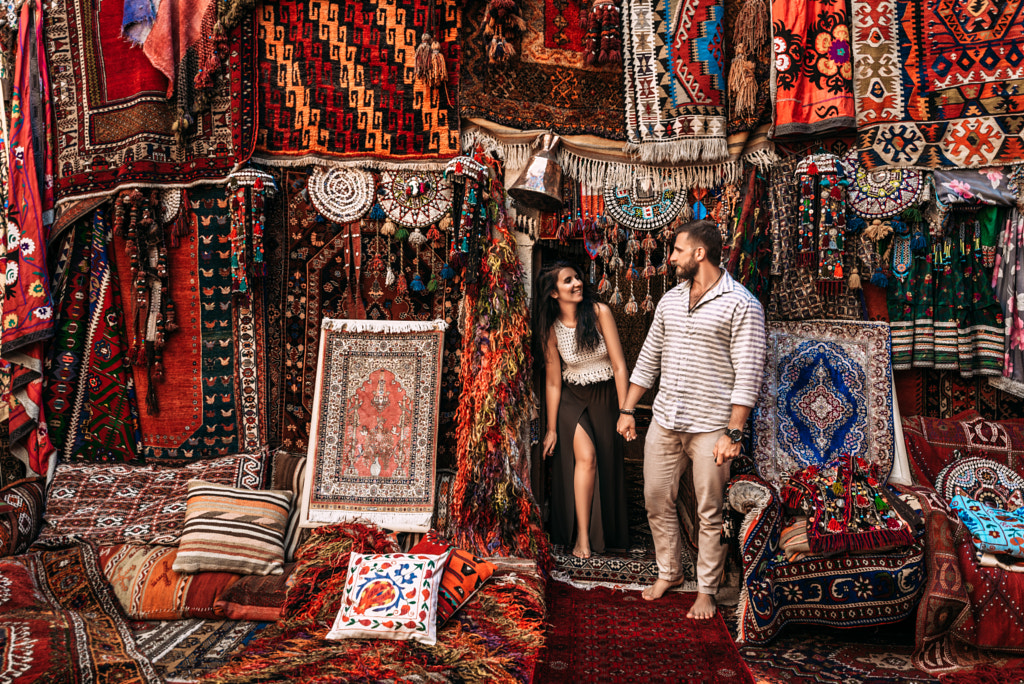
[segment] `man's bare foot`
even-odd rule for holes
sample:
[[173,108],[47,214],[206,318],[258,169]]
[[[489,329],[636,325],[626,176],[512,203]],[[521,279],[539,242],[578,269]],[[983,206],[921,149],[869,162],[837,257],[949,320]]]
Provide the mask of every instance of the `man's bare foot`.
[[645,588],[642,593],[642,597],[647,601],[655,600],[663,596],[670,588],[683,584],[684,578],[680,577],[679,579],[672,581],[665,580],[658,578],[654,584]]
[[572,552],[573,556],[582,559],[589,559],[592,554],[591,549],[587,546],[582,546],[578,544],[574,548]]
[[715,597],[709,594],[698,593],[695,602],[687,614],[687,618],[699,620],[707,620],[712,618],[716,612],[716,602]]

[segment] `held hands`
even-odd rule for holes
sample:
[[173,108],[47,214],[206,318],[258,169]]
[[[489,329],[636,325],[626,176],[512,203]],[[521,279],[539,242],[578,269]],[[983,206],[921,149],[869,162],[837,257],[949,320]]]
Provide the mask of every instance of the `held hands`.
[[616,431],[623,436],[626,441],[633,441],[637,436],[634,416],[625,414],[620,414],[617,422]]
[[557,431],[553,430],[548,430],[545,434],[543,442],[543,450],[542,455],[545,459],[553,453],[558,440]]
[[741,442],[733,443],[729,437],[723,434],[716,442],[713,451],[717,465],[721,465],[738,457],[741,452]]

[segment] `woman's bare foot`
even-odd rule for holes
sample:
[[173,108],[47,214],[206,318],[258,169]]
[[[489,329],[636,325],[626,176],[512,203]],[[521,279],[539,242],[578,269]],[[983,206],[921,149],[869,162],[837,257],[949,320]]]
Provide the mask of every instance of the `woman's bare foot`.
[[654,584],[644,589],[641,596],[647,601],[655,600],[663,596],[670,588],[683,584],[684,578],[680,577],[679,579],[672,581],[665,580],[658,578]]
[[699,620],[707,620],[712,618],[716,612],[716,602],[715,597],[709,594],[698,593],[695,602],[687,614],[687,618]]
[[578,544],[574,548],[572,552],[573,556],[582,559],[588,559],[591,557],[592,553],[589,545],[585,546]]

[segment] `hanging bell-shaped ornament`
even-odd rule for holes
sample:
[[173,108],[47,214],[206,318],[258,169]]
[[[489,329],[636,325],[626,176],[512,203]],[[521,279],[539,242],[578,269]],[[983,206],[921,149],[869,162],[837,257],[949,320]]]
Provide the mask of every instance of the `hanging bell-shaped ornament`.
[[561,193],[562,170],[557,158],[557,148],[561,140],[559,136],[546,132],[540,137],[536,148],[519,177],[508,190],[508,194],[524,206],[547,212],[561,211],[563,204]]

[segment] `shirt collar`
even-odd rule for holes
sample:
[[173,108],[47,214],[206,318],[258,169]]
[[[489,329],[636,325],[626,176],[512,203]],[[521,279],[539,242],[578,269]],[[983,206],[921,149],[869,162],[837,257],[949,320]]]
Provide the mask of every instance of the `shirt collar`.
[[[716,284],[707,292],[701,297],[701,301],[705,302],[724,294],[734,291],[737,284],[725,268],[721,268],[721,276]],[[679,293],[679,295],[688,297],[692,285],[692,281],[683,281],[675,288]]]

